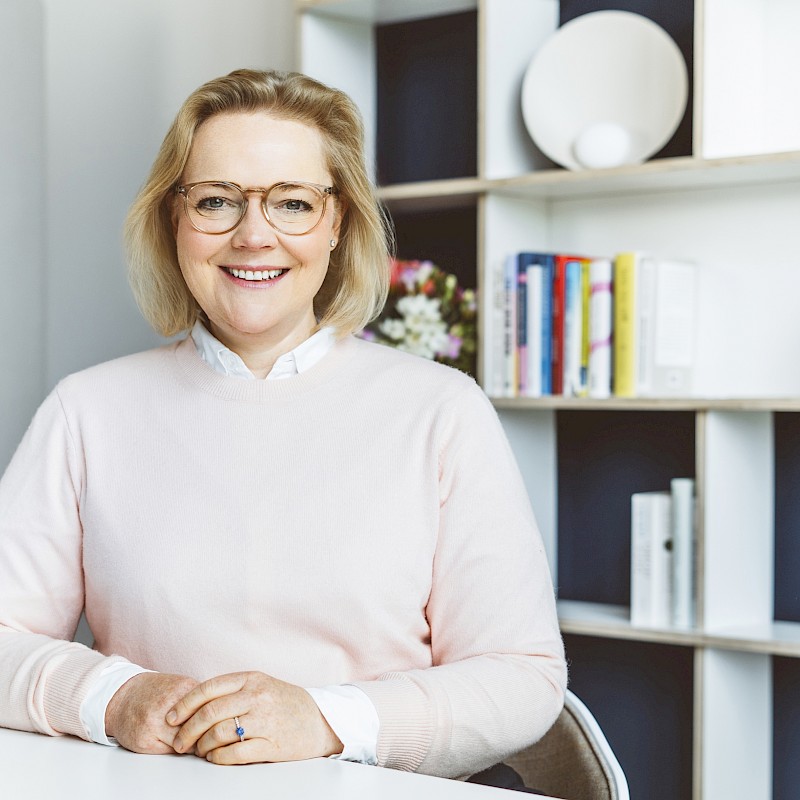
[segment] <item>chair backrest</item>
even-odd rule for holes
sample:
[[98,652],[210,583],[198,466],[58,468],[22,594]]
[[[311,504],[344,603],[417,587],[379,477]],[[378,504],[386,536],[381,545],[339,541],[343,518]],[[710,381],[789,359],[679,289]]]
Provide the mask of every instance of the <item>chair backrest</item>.
[[571,691],[567,690],[564,707],[556,722],[544,737],[526,749],[504,761],[521,775],[526,785],[546,794],[566,800],[631,800],[624,772],[594,717],[588,709]]

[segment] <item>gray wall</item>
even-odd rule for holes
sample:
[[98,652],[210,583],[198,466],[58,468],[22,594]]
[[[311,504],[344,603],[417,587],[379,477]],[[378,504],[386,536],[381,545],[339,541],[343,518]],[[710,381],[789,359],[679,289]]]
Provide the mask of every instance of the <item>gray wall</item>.
[[203,81],[238,67],[294,67],[294,21],[292,0],[43,0],[0,0],[0,47],[6,67],[0,73],[0,181],[0,409],[0,472],[5,466],[39,402],[61,376],[90,365],[161,342],[141,318],[127,286],[120,234],[125,212],[147,172],[161,140],[182,99]]

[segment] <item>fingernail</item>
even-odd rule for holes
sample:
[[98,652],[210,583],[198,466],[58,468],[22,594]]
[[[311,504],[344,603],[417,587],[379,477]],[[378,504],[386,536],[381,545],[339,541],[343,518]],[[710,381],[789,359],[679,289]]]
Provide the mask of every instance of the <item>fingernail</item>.
[[170,724],[174,724],[176,721],[178,716],[176,710],[170,710],[166,716],[166,721]]
[[180,752],[182,751],[184,746],[182,741],[179,737],[175,737],[177,738],[173,741],[173,748],[176,752]]

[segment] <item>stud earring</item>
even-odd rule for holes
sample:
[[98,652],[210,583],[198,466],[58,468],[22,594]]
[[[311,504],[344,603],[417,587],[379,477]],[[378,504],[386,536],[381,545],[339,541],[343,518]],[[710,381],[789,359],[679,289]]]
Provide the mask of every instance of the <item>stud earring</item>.
[[336,239],[332,238],[329,242],[330,248],[332,249],[335,247],[336,243]]

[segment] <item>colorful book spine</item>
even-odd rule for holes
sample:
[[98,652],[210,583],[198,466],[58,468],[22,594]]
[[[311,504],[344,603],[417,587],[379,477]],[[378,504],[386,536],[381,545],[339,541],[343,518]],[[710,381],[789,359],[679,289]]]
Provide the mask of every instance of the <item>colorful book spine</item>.
[[551,342],[551,394],[556,395],[562,395],[564,390],[564,342],[565,308],[566,266],[571,257],[561,254],[556,254],[554,258],[552,281],[552,298],[551,315],[552,319]]
[[636,278],[638,255],[631,252],[625,252],[616,256],[614,264],[613,343],[613,393],[619,397],[636,397],[637,382],[636,363]]
[[562,393],[566,396],[577,397],[581,395],[583,386],[582,373],[583,312],[582,281],[582,260],[568,260],[565,265],[563,375]]
[[597,399],[605,399],[610,397],[612,388],[612,340],[613,308],[612,287],[613,272],[611,259],[600,258],[591,260],[589,267],[589,291],[590,297],[589,326],[588,396]]
[[590,275],[591,259],[584,258],[581,262],[581,378],[579,396],[584,397],[588,395],[589,356],[590,352],[590,303],[591,299],[590,286]]

